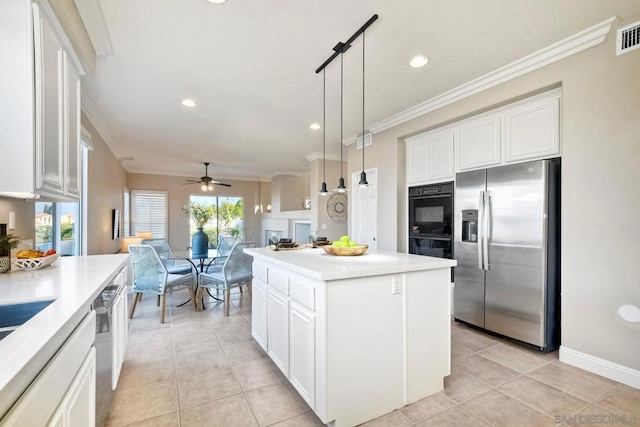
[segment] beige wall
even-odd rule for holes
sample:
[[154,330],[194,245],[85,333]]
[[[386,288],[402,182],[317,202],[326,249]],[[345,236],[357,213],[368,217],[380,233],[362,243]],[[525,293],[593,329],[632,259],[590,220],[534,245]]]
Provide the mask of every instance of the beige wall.
[[86,73],[91,75],[95,75],[96,67],[96,54],[73,0],[47,0],[72,44],[76,53],[84,68]]
[[280,212],[300,210],[303,209],[302,205],[305,197],[309,195],[309,173],[300,176],[286,175],[278,175],[273,177],[271,181],[271,196],[272,212],[276,213]]
[[[636,185],[640,180],[640,49],[616,58],[614,28],[604,43],[559,62],[375,135],[373,145],[367,148],[367,167],[378,167],[378,221],[379,249],[404,250],[404,234],[406,230],[406,203],[404,138],[540,90],[558,85],[562,86],[562,221],[562,345],[636,370],[640,369],[640,324],[626,323],[616,312],[622,304],[640,304],[640,265],[638,261],[640,228],[640,193]],[[356,155],[354,143],[349,149],[349,172],[361,170],[361,157]],[[620,26],[631,23],[633,19],[618,24]]]
[[91,135],[94,149],[89,151],[88,158],[87,237],[87,255],[117,253],[120,249],[120,239],[112,239],[112,209],[119,209],[122,213],[123,205],[123,188],[126,183],[127,174],[101,137],[87,118],[83,114],[81,123]]
[[[317,159],[310,162],[310,178],[309,183],[310,187],[311,209],[311,230],[317,230],[319,236],[327,237],[330,240],[334,240],[347,233],[347,223],[335,223],[327,214],[326,206],[329,196],[321,196],[319,193],[323,179],[323,163],[321,159]],[[339,161],[326,160],[326,172],[327,188],[331,194],[333,189],[338,185],[338,181],[341,169]],[[324,223],[327,227],[322,229]],[[347,193],[347,197],[351,196]]]
[[12,234],[19,237],[22,240],[32,239],[35,244],[35,202],[30,200],[0,197],[0,223],[8,224],[10,212],[15,212],[16,220],[16,228],[12,230],[7,229],[7,234]]
[[192,179],[192,177],[184,177],[141,174],[128,174],[128,186],[130,190],[155,190],[168,191],[168,241],[173,250],[184,250],[191,245],[190,228],[190,216],[182,211],[182,207],[189,204],[190,195],[214,195],[244,197],[244,215],[245,241],[260,241],[260,217],[255,208],[260,203],[259,198],[265,199],[265,183],[260,183],[256,181],[247,181],[223,180],[233,186],[229,187],[215,186],[213,193],[203,193],[198,185],[183,185],[186,179]]

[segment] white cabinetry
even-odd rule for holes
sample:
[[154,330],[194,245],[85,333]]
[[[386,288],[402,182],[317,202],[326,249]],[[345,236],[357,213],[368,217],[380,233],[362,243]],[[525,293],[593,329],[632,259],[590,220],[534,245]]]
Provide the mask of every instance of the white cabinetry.
[[127,274],[127,267],[124,267],[118,274],[114,280],[114,284],[119,289],[119,293],[115,297],[112,308],[112,350],[113,354],[112,361],[112,389],[115,391],[125,357],[128,340],[128,335],[127,294],[126,290]]
[[252,335],[258,344],[267,352],[267,290],[266,285],[254,276],[251,286],[252,290],[251,301],[252,299],[252,319],[256,319],[251,323]]
[[560,107],[561,93],[558,88],[497,109],[449,125],[445,127],[411,137],[406,139],[406,176],[407,186],[449,181],[454,180],[457,172],[497,166],[512,163],[556,157],[561,156],[560,131]]
[[289,301],[287,297],[282,295],[272,288],[269,288],[267,294],[267,305],[268,327],[267,335],[268,349],[268,354],[281,371],[288,376],[289,362]]
[[0,193],[11,196],[25,197],[31,194],[38,194],[62,200],[76,200],[80,196],[80,76],[83,72],[69,41],[47,2],[39,0],[33,3],[29,0],[5,0],[0,5],[0,54],[5,60],[3,81],[0,85],[3,95],[0,101],[0,110],[10,112],[0,119],[0,143],[6,156],[5,167],[0,173]]
[[292,301],[290,305],[289,324],[290,332],[289,379],[305,401],[311,406],[315,400],[315,314]]
[[409,185],[413,185],[425,183],[452,180],[454,175],[454,159],[453,155],[454,133],[453,129],[446,129],[427,133],[407,139],[407,180]]
[[315,359],[316,340],[315,299],[315,287],[308,281],[277,268],[254,261],[253,269],[254,277],[252,284],[252,336],[267,353],[273,361],[289,380],[313,410],[315,407],[316,386]]
[[65,397],[51,419],[48,425],[58,427],[91,426],[95,425],[95,407],[96,377],[96,361],[95,348],[92,347],[75,377]]
[[505,111],[503,123],[503,132],[505,143],[505,151],[504,162],[509,163],[533,159],[553,157],[560,154],[559,131],[559,97],[553,97],[549,99],[544,99],[533,101]]
[[466,122],[459,127],[458,132],[459,136],[457,145],[458,165],[458,170],[466,170],[499,165],[501,161],[500,119],[500,115],[490,115]]
[[67,340],[0,422],[0,426],[42,426],[46,425],[69,426],[95,426],[95,350],[92,346],[95,337],[96,311],[90,311],[84,318]]

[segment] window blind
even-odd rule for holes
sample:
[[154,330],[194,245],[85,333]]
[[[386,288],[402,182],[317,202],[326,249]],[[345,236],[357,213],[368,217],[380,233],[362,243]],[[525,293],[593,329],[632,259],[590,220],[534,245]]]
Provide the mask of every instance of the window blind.
[[167,204],[167,192],[163,191],[141,190],[131,190],[132,209],[131,216],[131,233],[135,236],[138,232],[145,231],[151,231],[154,238],[167,238]]
[[126,186],[123,190],[123,236],[131,236],[130,231],[130,193]]

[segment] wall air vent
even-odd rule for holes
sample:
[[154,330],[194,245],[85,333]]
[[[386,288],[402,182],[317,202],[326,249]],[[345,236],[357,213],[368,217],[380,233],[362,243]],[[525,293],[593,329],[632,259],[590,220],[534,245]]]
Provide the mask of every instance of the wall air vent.
[[616,47],[616,55],[620,55],[631,51],[640,48],[640,22],[636,22],[636,23],[623,27],[617,30]]

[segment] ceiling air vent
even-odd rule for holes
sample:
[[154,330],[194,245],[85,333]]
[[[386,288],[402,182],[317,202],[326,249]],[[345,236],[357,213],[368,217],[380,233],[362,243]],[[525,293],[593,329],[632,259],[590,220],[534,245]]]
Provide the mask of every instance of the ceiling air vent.
[[636,22],[636,23],[623,27],[617,30],[616,47],[616,54],[619,55],[629,52],[636,49],[640,48],[640,22]]

